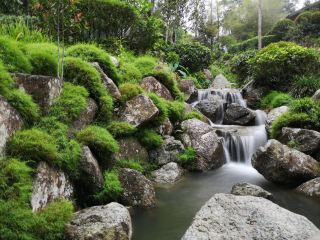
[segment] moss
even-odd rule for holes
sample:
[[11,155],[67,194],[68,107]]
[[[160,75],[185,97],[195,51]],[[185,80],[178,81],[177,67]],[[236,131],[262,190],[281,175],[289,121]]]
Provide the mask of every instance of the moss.
[[37,75],[57,76],[58,65],[57,58],[53,55],[43,49],[38,48],[40,49],[29,50],[28,53],[28,58],[32,66],[32,70],[31,73]]
[[149,150],[154,149],[159,147],[163,144],[163,140],[161,136],[154,131],[149,129],[143,129],[137,133],[137,138],[140,143]]
[[185,118],[185,103],[183,102],[176,101],[170,102],[169,100],[168,105],[168,110],[169,118],[173,123],[178,122],[180,122],[184,120]]
[[196,111],[192,111],[192,112],[187,113],[184,118],[184,120],[193,119],[194,119],[194,118],[199,120],[202,121],[204,120],[204,116],[200,113]]
[[137,132],[137,128],[130,124],[131,123],[125,122],[112,122],[107,126],[107,130],[116,138],[122,137],[131,136]]
[[138,68],[137,69],[133,63],[121,63],[120,68],[121,79],[121,83],[140,83],[140,82],[142,79],[142,74]]
[[88,92],[84,87],[80,86],[76,86],[70,83],[66,82],[64,85],[62,94],[60,96],[55,102],[50,111],[50,116],[54,116],[64,123],[71,123],[77,119],[80,115],[86,108],[87,104],[87,99],[89,94]]
[[139,85],[131,83],[124,83],[119,86],[119,90],[121,94],[121,101],[124,103],[132,99],[138,95],[144,92],[143,91],[143,90]]
[[265,109],[270,108],[276,108],[284,105],[288,105],[293,101],[293,97],[288,94],[276,91],[273,91],[270,93],[261,100],[260,106]]
[[145,171],[144,167],[142,166],[140,162],[136,160],[126,159],[119,159],[121,160],[117,160],[116,164],[116,168],[129,168],[137,171],[143,174]]
[[153,69],[157,66],[157,59],[153,57],[149,56],[141,56],[136,59],[134,63],[135,67],[143,74],[141,75],[147,75],[151,73],[152,73]]
[[123,191],[123,189],[121,183],[119,179],[118,173],[116,170],[112,170],[110,171],[106,171],[104,174],[104,179],[105,181],[103,190],[98,194],[96,195],[96,199],[100,202],[105,203],[114,200],[118,200]]
[[67,49],[66,54],[68,56],[74,57],[78,57],[86,61],[91,62],[98,62],[101,67],[104,71],[111,79],[117,83],[121,82],[120,81],[120,78],[116,68],[111,59],[108,53],[94,45],[90,44],[77,44],[73,46],[72,46]]
[[166,100],[153,93],[149,93],[149,96],[150,98],[156,106],[158,108],[159,112],[158,116],[157,117],[153,122],[155,125],[160,125],[167,119],[169,114],[168,111],[168,105]]
[[196,162],[196,152],[192,147],[187,147],[183,153],[179,155],[179,163],[180,163],[182,167],[187,168],[191,170],[193,170],[195,168]]

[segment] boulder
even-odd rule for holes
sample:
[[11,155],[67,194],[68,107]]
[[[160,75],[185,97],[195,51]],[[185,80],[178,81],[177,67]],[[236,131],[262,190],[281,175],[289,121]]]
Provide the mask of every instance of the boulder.
[[259,86],[260,87],[255,86],[254,82],[255,81],[251,80],[243,87],[242,92],[241,90],[244,99],[246,99],[247,106],[250,108],[255,109],[259,106],[260,101],[265,95],[265,93],[269,91],[269,90]]
[[259,148],[252,158],[252,163],[253,167],[267,179],[270,181],[281,184],[290,185],[298,185],[319,176],[319,163],[314,159],[308,155],[305,154],[280,143],[279,141],[273,139],[269,140],[265,146]]
[[212,81],[213,80],[213,76],[210,70],[208,69],[204,69],[203,72],[207,80]]
[[176,162],[179,160],[178,158],[180,154],[184,152],[184,146],[181,141],[174,139],[174,137],[169,136],[165,136],[164,143],[159,148],[149,151],[150,160],[158,165],[164,165],[170,162]]
[[315,92],[315,94],[311,97],[315,100],[320,100],[320,89]]
[[236,125],[243,125],[241,126],[247,125],[253,122],[256,117],[256,115],[255,111],[253,111],[247,108],[235,103],[231,103],[233,104],[229,104],[224,116],[224,122],[225,124]]
[[105,86],[109,93],[115,100],[119,101],[121,98],[121,94],[118,88],[114,82],[113,81],[113,80],[108,77],[100,66],[99,63],[95,62],[92,63],[92,64],[97,70],[100,74],[102,80]]
[[150,77],[146,77],[142,80],[140,84],[143,89],[148,92],[152,92],[165,99],[171,101],[173,100],[173,98],[169,90],[161,83],[155,78],[151,76]]
[[146,178],[142,173],[132,169],[124,168],[119,170],[119,179],[123,188],[123,192],[120,197],[122,202],[127,205],[135,207],[150,208],[155,206],[155,191],[152,182]]
[[14,132],[19,130],[21,129],[23,125],[23,121],[19,113],[13,108],[11,106],[1,95],[0,98],[0,157],[4,155],[5,153],[5,147],[7,142]]
[[255,185],[248,183],[237,183],[232,187],[231,194],[242,196],[247,196],[262,197],[271,200],[273,197],[271,193],[256,185]]
[[132,137],[127,137],[129,138],[120,138],[118,141],[119,146],[119,150],[118,152],[114,154],[115,159],[117,160],[126,159],[139,160],[143,162],[148,162],[149,160],[149,156],[147,151],[139,142],[136,138]]
[[193,81],[191,80],[182,80],[178,82],[178,86],[181,92],[183,92],[185,96],[185,100],[186,102],[190,102],[194,100],[197,96],[197,89]]
[[280,117],[280,116],[288,111],[289,111],[289,107],[287,106],[280,106],[282,107],[275,108],[270,111],[267,115],[266,128],[269,133],[271,129],[271,127],[273,122]]
[[155,171],[152,172],[152,176],[155,183],[162,184],[172,184],[180,180],[184,173],[184,171],[178,164],[174,162],[170,162],[159,169]]
[[59,97],[62,91],[63,84],[61,80],[57,78],[50,76],[35,75],[21,74],[16,74],[14,75],[16,82],[20,89],[31,95],[33,99],[39,106],[41,110],[44,114],[48,113],[49,109],[53,104],[55,99]]
[[93,155],[91,151],[88,146],[83,146],[82,151],[82,157],[80,161],[80,170],[81,174],[80,176],[82,187],[87,193],[93,194],[98,192],[102,190],[103,188],[104,183],[104,179],[99,165],[98,162]]
[[119,120],[124,121],[126,121],[136,127],[140,127],[150,122],[151,121],[158,115],[159,111],[157,107],[155,105],[150,98],[142,94],[141,94],[126,103],[123,109],[120,110],[119,116]]
[[290,144],[294,145],[296,149],[304,153],[313,157],[318,160],[320,160],[320,133],[316,131],[304,129],[294,128],[288,128],[284,127],[286,128],[282,128],[282,132],[280,138],[280,142],[281,142],[286,145]]
[[196,152],[196,163],[195,170],[203,171],[217,168],[223,165],[225,162],[223,155],[223,138],[219,137],[215,132],[215,129],[209,125],[199,120],[195,119],[190,119],[182,122],[181,126],[183,133],[181,137],[182,141],[185,146],[189,146],[193,147]]
[[297,240],[308,239],[319,233],[319,229],[305,217],[291,212],[263,198],[248,196],[237,196],[229,194],[215,194],[200,210],[196,215],[191,225],[182,238],[182,240],[229,240],[250,239],[269,240],[273,239],[290,240]]
[[118,203],[113,202],[103,206],[96,206],[84,209],[75,213],[72,220],[66,227],[66,234],[69,240],[87,240],[91,239],[98,240],[130,240],[132,237],[132,223],[130,215],[128,209]]
[[215,89],[220,89],[231,88],[231,84],[226,78],[223,74],[218,74],[220,75],[217,75],[213,81],[212,85],[210,86]]
[[110,58],[112,62],[117,68],[120,67],[120,62],[117,57],[113,56],[110,56]]
[[315,197],[320,198],[320,177],[319,177],[317,178],[316,178],[304,183],[297,188],[297,191],[302,193],[306,195],[311,197]]
[[164,122],[159,126],[155,128],[155,131],[159,134],[163,136],[168,135],[172,135],[174,128],[173,130],[173,126],[171,122],[167,117]]
[[204,100],[199,101],[196,105],[195,108],[199,110],[199,111],[213,122],[216,122],[223,113],[223,102],[221,98],[217,96],[210,96],[210,97]]
[[33,182],[33,189],[31,197],[31,206],[33,211],[37,211],[42,209],[49,203],[55,200],[62,199],[71,199],[73,192],[73,187],[71,183],[65,173],[49,166],[46,162],[40,162],[38,165],[36,175]]

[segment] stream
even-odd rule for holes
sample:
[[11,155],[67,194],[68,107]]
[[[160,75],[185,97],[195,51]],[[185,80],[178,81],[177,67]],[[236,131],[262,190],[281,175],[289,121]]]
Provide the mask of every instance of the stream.
[[227,104],[234,103],[244,106],[247,106],[238,90],[232,89],[225,89],[217,90],[207,89],[199,91],[198,101],[206,99],[212,96],[218,96],[224,101],[221,105],[216,122],[211,124],[215,128],[220,131],[220,135],[224,137],[224,144],[226,163],[224,166],[218,169],[202,173],[189,173],[180,181],[172,186],[157,188],[156,193],[157,203],[155,208],[148,210],[135,209],[132,218],[133,218],[134,240],[180,240],[184,233],[191,224],[193,218],[199,209],[216,193],[230,193],[232,186],[237,183],[242,182],[247,182],[260,186],[274,195],[274,202],[283,207],[291,211],[305,216],[320,229],[320,201],[306,197],[294,191],[294,189],[288,189],[272,183],[268,181],[251,166],[251,157],[259,147],[264,145],[267,141],[267,134],[265,128],[265,113],[257,109],[255,126],[248,126],[248,127],[229,125],[222,125],[224,111]]

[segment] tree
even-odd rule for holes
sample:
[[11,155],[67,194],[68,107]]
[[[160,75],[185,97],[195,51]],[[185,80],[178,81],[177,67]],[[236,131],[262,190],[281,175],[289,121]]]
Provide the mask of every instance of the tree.
[[262,0],[258,0],[258,49],[261,49],[262,47]]

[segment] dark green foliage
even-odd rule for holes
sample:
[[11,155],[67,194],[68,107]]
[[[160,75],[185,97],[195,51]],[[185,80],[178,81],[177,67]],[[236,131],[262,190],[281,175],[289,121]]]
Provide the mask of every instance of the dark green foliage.
[[169,118],[173,123],[178,122],[180,122],[184,120],[185,118],[185,103],[183,102],[175,101],[171,102],[169,101],[167,102],[168,106],[168,112]]
[[87,103],[87,99],[89,94],[88,92],[84,87],[80,86],[76,86],[70,83],[66,82],[64,85],[62,94],[59,97],[51,108],[50,113],[50,115],[54,116],[64,123],[71,123],[77,119],[82,112],[86,109]]
[[308,11],[301,13],[295,20],[298,25],[298,27],[301,35],[302,34],[304,36],[315,36],[319,37],[320,31],[320,11]]
[[101,67],[104,71],[114,82],[118,83],[120,82],[120,78],[118,74],[115,66],[111,60],[111,59],[108,53],[94,45],[90,44],[77,44],[72,46],[67,49],[66,54],[67,56],[76,57],[80,58],[88,62],[98,62]]
[[32,67],[28,59],[20,49],[18,43],[13,40],[4,37],[0,37],[0,59],[3,63],[8,71],[11,72],[16,72],[29,73],[32,71]]
[[187,147],[182,154],[179,155],[179,163],[180,163],[182,167],[192,170],[195,168],[196,160],[196,151],[191,147]]
[[107,129],[115,138],[131,136],[136,133],[137,129],[134,126],[127,122],[111,122],[107,127]]
[[119,86],[119,90],[121,94],[121,101],[125,103],[126,102],[132,99],[138,95],[142,93],[143,93],[143,89],[138,85],[133,83],[124,83]]
[[119,159],[121,160],[117,160],[116,164],[116,168],[129,168],[135,170],[139,172],[144,173],[145,170],[143,166],[141,165],[139,161],[135,160],[127,159]]
[[140,83],[140,82],[142,79],[142,74],[138,68],[132,63],[130,63],[124,62],[126,63],[122,63],[121,62],[120,67],[121,83]]
[[119,180],[118,172],[115,170],[109,170],[111,171],[106,171],[104,174],[104,188],[100,193],[96,195],[97,200],[100,202],[105,203],[113,200],[114,201],[118,200],[123,191],[123,189],[120,181]]
[[58,65],[58,61],[57,57],[44,49],[39,48],[37,49],[33,48],[29,50],[28,51],[28,58],[32,66],[32,70],[31,73],[35,75],[57,76]]
[[150,98],[156,106],[158,108],[159,112],[158,116],[157,117],[155,121],[154,119],[154,124],[157,125],[161,125],[168,117],[168,105],[166,100],[153,93],[149,93],[149,96]]
[[163,144],[163,140],[161,136],[154,131],[149,129],[144,129],[137,132],[137,138],[140,143],[149,150],[154,149],[159,147]]
[[[192,74],[192,79],[196,79],[196,81],[198,84],[198,86],[197,87],[201,89],[205,89],[209,88],[212,82],[212,80],[207,79],[207,78],[204,72],[202,71],[195,73]],[[221,69],[216,68],[215,66],[212,66],[210,67],[214,72],[215,73],[219,71],[219,73],[217,74],[219,74]],[[218,71],[216,71],[217,69]]]
[[313,75],[308,75],[298,76],[294,79],[294,83],[291,88],[291,93],[294,97],[299,98],[303,97],[312,96],[319,88],[320,90],[320,74],[316,75],[317,74]]
[[279,40],[286,40],[288,33],[289,33],[294,30],[294,29],[296,26],[295,22],[289,19],[285,18],[277,22],[270,33],[271,35],[275,35]]
[[147,56],[142,56],[137,58],[134,63],[135,67],[143,74],[141,75],[146,75],[151,74],[153,70],[157,65],[157,59],[156,59],[153,57],[149,56],[145,55]]
[[239,78],[243,81],[251,74],[249,72],[250,68],[248,62],[248,60],[252,58],[256,55],[256,51],[254,50],[249,50],[244,52],[243,52],[236,55],[232,58],[230,64],[232,73],[236,74],[238,77]]
[[[258,37],[254,37],[254,38],[249,39],[240,43],[235,44],[233,45],[229,48],[229,52],[232,53],[242,52],[244,51],[258,49]],[[265,47],[272,43],[276,42],[278,41],[277,36],[273,35],[262,36],[262,45]]]
[[180,58],[178,54],[176,52],[170,51],[171,52],[167,52],[165,57],[165,61],[168,63],[173,64],[178,63],[180,62]]
[[281,106],[288,105],[293,101],[293,97],[288,94],[280,92],[274,91],[272,91],[272,92],[265,96],[261,101],[261,102],[260,106],[265,109],[272,108],[276,108]]

